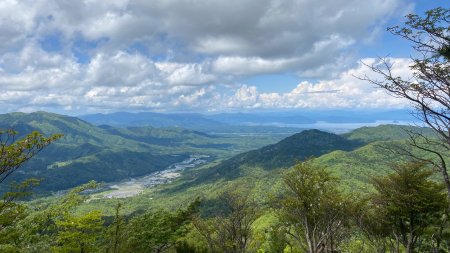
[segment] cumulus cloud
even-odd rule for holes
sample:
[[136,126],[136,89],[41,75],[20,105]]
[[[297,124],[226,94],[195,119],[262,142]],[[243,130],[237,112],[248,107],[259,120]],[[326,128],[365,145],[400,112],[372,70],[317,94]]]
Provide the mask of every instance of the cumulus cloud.
[[204,70],[206,65],[202,64],[185,64],[169,62],[162,62],[160,63],[156,63],[157,68],[162,72],[162,74],[166,75],[165,79],[168,84],[177,85],[193,85],[204,84],[209,83],[216,80],[216,76]]
[[[87,1],[53,0],[8,0],[0,2],[0,85],[3,91],[0,95],[0,103],[6,111],[56,108],[73,112],[139,109],[172,110],[191,108],[198,110],[225,108],[279,108],[341,106],[373,106],[369,99],[383,95],[365,89],[361,83],[350,79],[351,73],[347,70],[355,61],[356,54],[352,53],[351,46],[373,37],[379,27],[402,7],[410,7],[405,0],[375,0],[371,1],[347,0],[325,1],[305,0],[203,0],[133,1],[127,0],[111,1],[91,0]],[[234,85],[241,82],[242,77],[263,74],[273,74],[286,72],[296,73],[303,78],[312,77],[330,81],[304,82],[289,93],[263,93],[251,85]],[[370,98],[364,101],[363,94],[370,94]],[[325,99],[315,99],[318,94]]]
[[[382,89],[376,88],[368,82],[358,79],[366,76],[373,79],[378,78],[365,64],[369,65],[378,63],[378,59],[369,58],[363,60],[356,68],[343,72],[338,78],[330,80],[314,82],[304,81],[300,83],[292,90],[286,93],[270,93],[258,92],[257,87],[244,85],[237,90],[233,96],[229,97],[225,103],[229,108],[264,108],[268,109],[277,108],[377,108],[395,107],[400,108],[408,106],[407,102],[389,95]],[[395,76],[399,76],[405,79],[411,77],[411,71],[409,67],[411,64],[411,60],[402,58],[390,58],[389,61],[393,67],[392,71]]]
[[330,54],[336,54],[356,41],[369,37],[376,27],[393,14],[398,12],[403,0],[375,0],[371,1],[347,0],[324,1],[274,0],[229,1],[213,0],[192,1],[186,0],[154,1],[55,1],[39,0],[24,4],[20,1],[8,0],[0,8],[4,10],[7,30],[4,34],[12,34],[10,41],[3,37],[6,46],[29,35],[41,36],[51,30],[61,32],[66,39],[79,35],[88,40],[94,41],[106,38],[105,47],[114,50],[121,50],[137,42],[150,49],[155,41],[162,40],[168,42],[165,51],[181,48],[210,56],[241,57],[258,57],[266,59],[290,59],[309,55],[310,60],[322,62],[329,61]]
[[177,104],[177,99],[181,96],[187,96],[198,92],[194,84],[207,80],[212,81],[214,77],[209,74],[201,74],[201,66],[189,64],[171,64],[163,66],[141,55],[119,51],[109,55],[98,54],[87,64],[78,63],[74,59],[61,57],[30,46],[25,48],[17,54],[7,54],[0,58],[0,63],[10,62],[9,71],[0,68],[0,86],[7,90],[0,97],[0,103],[10,103],[6,110],[21,110],[25,108],[48,109],[53,107],[71,110],[78,108],[83,111],[87,108],[102,110],[117,110],[129,108],[143,108],[147,109],[156,108],[170,109]]
[[1,53],[11,49],[12,48],[16,48],[32,33],[35,26],[34,18],[36,17],[39,8],[36,3],[33,3],[33,1],[21,1],[8,0],[0,2],[0,11],[1,15],[0,24],[0,51]]
[[[253,109],[302,108],[371,108],[404,107],[408,105],[404,101],[391,96],[381,89],[377,89],[367,82],[355,78],[366,76],[377,78],[364,64],[360,63],[357,67],[344,72],[335,79],[313,82],[303,81],[289,92],[284,93],[270,92],[260,92],[257,87],[244,84],[236,87],[232,94],[224,93],[213,85],[205,86],[177,84],[176,82],[169,85],[165,82],[172,77],[170,73],[175,73],[180,69],[197,69],[191,65],[177,65],[155,63],[144,58],[122,52],[109,56],[98,55],[90,64],[85,66],[74,62],[63,62],[62,70],[70,66],[77,71],[67,72],[73,77],[63,77],[68,80],[77,79],[70,85],[55,86],[54,80],[61,77],[48,74],[52,71],[56,73],[55,66],[51,65],[39,71],[27,74],[17,73],[17,76],[30,78],[26,83],[32,84],[32,80],[39,81],[39,89],[33,89],[33,85],[27,89],[22,85],[17,85],[17,77],[11,74],[0,78],[0,85],[10,90],[0,95],[0,104],[4,104],[5,110],[20,110],[45,109],[55,107],[70,111],[109,111],[138,109],[143,110],[158,110],[163,111],[192,109],[202,111],[233,110],[242,108]],[[411,63],[409,59],[392,58],[393,74],[406,78],[411,74],[409,67]],[[377,64],[376,59],[369,58],[362,61],[367,64]],[[115,64],[120,67],[111,69],[108,64],[101,64],[107,62]]]

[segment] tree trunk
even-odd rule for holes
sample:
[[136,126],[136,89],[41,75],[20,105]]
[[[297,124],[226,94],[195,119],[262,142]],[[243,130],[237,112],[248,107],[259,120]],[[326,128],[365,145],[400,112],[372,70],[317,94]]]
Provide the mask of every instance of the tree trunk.
[[[443,176],[445,185],[446,185],[447,191],[447,197],[449,201],[450,204],[450,181],[446,166],[444,166],[441,168],[441,172]],[[450,207],[449,205],[449,209],[450,211]]]

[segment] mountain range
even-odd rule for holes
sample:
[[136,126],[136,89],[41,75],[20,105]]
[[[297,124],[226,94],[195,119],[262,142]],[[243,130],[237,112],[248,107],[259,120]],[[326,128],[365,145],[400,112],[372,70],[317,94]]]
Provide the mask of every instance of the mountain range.
[[[233,180],[246,174],[242,168],[261,168],[268,171],[281,168],[287,168],[299,161],[318,156],[317,162],[328,165],[334,159],[332,166],[339,167],[342,163],[335,159],[348,160],[350,154],[355,154],[365,149],[370,151],[366,155],[374,154],[375,143],[386,142],[400,142],[408,137],[404,130],[409,128],[432,136],[430,129],[392,125],[384,125],[376,127],[363,127],[344,134],[338,134],[317,130],[306,130],[296,129],[299,133],[292,134],[292,128],[282,134],[284,128],[272,127],[277,130],[269,134],[258,135],[240,134],[214,134],[174,127],[135,126],[119,127],[104,124],[95,125],[79,118],[43,112],[34,113],[13,113],[0,115],[0,128],[12,128],[24,134],[36,129],[46,135],[61,133],[65,136],[51,145],[29,162],[10,179],[21,180],[31,177],[44,179],[39,189],[43,192],[61,190],[73,187],[93,179],[98,181],[111,182],[146,175],[166,168],[170,165],[181,161],[192,154],[204,154],[210,157],[211,165],[190,175],[191,180],[188,185],[192,185],[219,180]],[[206,120],[201,122],[219,122]],[[194,115],[192,121],[199,117]],[[248,125],[246,131],[252,128]],[[365,159],[355,159],[359,162]],[[123,122],[127,122],[126,117]]]
[[44,112],[37,112],[33,113],[12,113],[0,115],[0,129],[13,129],[19,132],[19,138],[32,131],[36,130],[47,136],[58,133],[62,133],[64,137],[50,145],[28,162],[8,179],[18,181],[31,177],[43,179],[39,191],[52,191],[70,188],[91,180],[110,182],[144,175],[167,168],[171,164],[179,162],[193,154],[203,154],[215,159],[216,157],[229,156],[271,143],[286,136],[285,134],[259,136],[258,141],[248,141],[255,138],[251,136],[224,135],[214,136],[195,131],[175,127],[157,128],[148,126],[144,127],[138,127],[118,128],[106,125],[96,126],[78,118]]
[[[202,114],[196,113],[166,113],[144,112],[138,113],[120,112],[108,114],[92,114],[78,116],[82,119],[96,125],[101,125],[103,124],[122,127],[127,126],[147,126],[160,127],[175,126],[207,132],[244,132],[249,129],[244,126],[252,126],[251,131],[279,131],[280,129],[272,126],[279,126],[299,128],[310,128],[310,125],[319,123],[340,124],[353,124],[358,123],[363,124],[381,122],[412,122],[416,120],[409,111],[403,110],[391,110],[387,111],[371,110],[304,110],[300,111],[283,111],[273,112],[235,113]],[[282,130],[286,131],[286,127]]]

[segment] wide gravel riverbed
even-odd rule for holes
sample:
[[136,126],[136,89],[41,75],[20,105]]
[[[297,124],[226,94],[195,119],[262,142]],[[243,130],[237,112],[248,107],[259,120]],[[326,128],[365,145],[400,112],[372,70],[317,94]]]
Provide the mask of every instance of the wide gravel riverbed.
[[167,169],[150,174],[142,177],[129,179],[129,180],[107,185],[108,189],[103,196],[105,198],[124,198],[133,196],[141,193],[144,189],[167,183],[180,176],[182,171],[188,168],[193,168],[202,164],[206,163],[209,156],[203,155],[191,155],[190,157],[181,162],[170,165]]

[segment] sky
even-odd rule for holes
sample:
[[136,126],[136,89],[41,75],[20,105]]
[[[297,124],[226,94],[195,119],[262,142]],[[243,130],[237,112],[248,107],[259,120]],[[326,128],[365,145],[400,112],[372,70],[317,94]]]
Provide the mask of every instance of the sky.
[[410,57],[413,53],[407,42],[386,32],[387,27],[402,24],[407,13],[423,14],[426,10],[439,6],[450,8],[448,1],[440,0],[413,1],[409,0],[281,0],[117,0],[113,1],[95,0],[1,0],[0,8],[0,113],[19,111],[28,112],[41,110],[73,115],[122,111],[187,112],[240,112],[313,109],[381,109],[404,108],[409,106],[405,101],[388,95],[385,91],[357,78],[367,76],[377,78],[364,64],[376,63],[379,57],[389,57],[395,74],[404,77],[410,76]]

